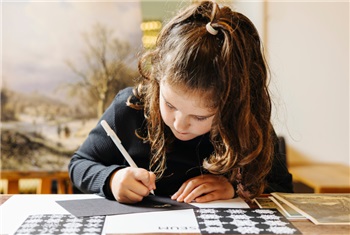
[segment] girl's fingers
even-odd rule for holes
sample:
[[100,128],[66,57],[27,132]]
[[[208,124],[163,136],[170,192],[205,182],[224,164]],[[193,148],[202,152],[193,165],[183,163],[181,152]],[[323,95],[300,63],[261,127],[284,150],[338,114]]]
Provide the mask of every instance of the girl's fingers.
[[153,173],[141,168],[136,168],[128,167],[119,170],[112,174],[112,179],[110,185],[113,194],[116,200],[120,202],[127,203],[135,203],[141,201],[145,196],[149,195],[151,190],[155,189],[155,177],[154,173]]
[[234,193],[233,187],[229,181],[225,177],[212,175],[201,175],[203,176],[198,176],[190,179],[186,181],[172,197],[172,199],[180,202],[184,202],[189,203],[193,201],[200,202],[206,202],[221,199],[228,199],[233,197]]
[[135,168],[135,178],[145,186],[148,190],[148,193],[150,190],[154,190],[156,188],[155,183],[155,181],[156,177],[154,173],[141,168]]
[[155,183],[156,179],[156,175],[152,172],[149,172],[150,182],[151,180],[151,185],[150,186],[152,187],[149,187],[149,190],[155,190],[156,188],[156,184]]
[[133,203],[131,204],[136,203],[142,201],[143,197],[144,196],[139,195],[139,194],[134,192],[130,190],[128,190],[118,201],[124,203]]
[[178,198],[182,193],[184,190],[187,184],[187,182],[186,182],[184,183],[183,183],[176,193],[172,195],[171,199],[176,200],[180,201],[178,199]]
[[180,202],[183,202],[185,198],[187,198],[192,192],[192,196],[188,198],[193,198],[200,195],[195,195],[198,193],[198,191],[194,191],[198,186],[202,185],[206,182],[205,177],[206,176],[198,176],[200,177],[195,177],[188,180],[182,185],[178,191],[174,194],[172,198]]
[[136,193],[139,193],[140,195],[147,196],[151,190],[155,189],[155,174],[152,172],[147,171],[146,169],[140,168],[133,168],[132,170],[134,173],[134,177],[136,181],[135,184],[137,185],[133,187],[133,191]]

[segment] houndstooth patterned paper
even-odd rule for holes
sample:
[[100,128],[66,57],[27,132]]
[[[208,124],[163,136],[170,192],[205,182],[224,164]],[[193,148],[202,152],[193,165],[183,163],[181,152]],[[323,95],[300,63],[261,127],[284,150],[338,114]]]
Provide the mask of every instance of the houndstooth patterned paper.
[[222,208],[199,208],[194,210],[201,234],[213,234],[211,233],[220,234],[301,234],[299,230],[294,227],[277,209],[244,209]]
[[68,235],[72,234],[83,235],[101,235],[105,220],[105,216],[76,217],[72,215],[64,214],[41,214],[39,215],[30,215],[23,223],[16,232],[15,234],[18,235],[43,234],[48,235],[52,234],[53,235],[63,234]]

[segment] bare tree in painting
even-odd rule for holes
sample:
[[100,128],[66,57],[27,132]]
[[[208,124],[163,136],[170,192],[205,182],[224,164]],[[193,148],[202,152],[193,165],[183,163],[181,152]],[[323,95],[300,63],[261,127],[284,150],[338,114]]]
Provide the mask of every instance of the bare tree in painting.
[[[1,116],[0,114],[1,120],[2,122],[7,121],[13,121],[17,120],[16,114],[17,100],[18,99],[13,98],[14,95],[13,95],[9,89],[7,89],[6,84],[3,84],[0,91],[0,100],[1,104],[0,109],[1,107]],[[12,100],[11,99],[12,96]]]
[[83,52],[83,57],[85,61],[85,68],[79,69],[70,61],[66,62],[73,72],[81,78],[79,82],[70,85],[70,95],[77,96],[81,98],[87,108],[97,107],[96,116],[99,117],[110,103],[117,91],[127,86],[132,84],[133,79],[137,74],[136,70],[129,66],[135,61],[135,54],[129,43],[113,37],[113,31],[100,24],[96,24],[91,32],[82,34],[87,47],[87,50]]

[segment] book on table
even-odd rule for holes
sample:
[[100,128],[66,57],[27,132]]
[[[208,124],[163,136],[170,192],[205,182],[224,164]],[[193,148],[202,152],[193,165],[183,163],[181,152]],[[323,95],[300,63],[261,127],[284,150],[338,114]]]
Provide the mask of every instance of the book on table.
[[280,213],[284,215],[287,219],[292,221],[299,220],[307,220],[307,218],[286,204],[278,200],[271,196],[267,197],[258,197],[254,199],[255,203],[261,208],[274,208],[280,211]]
[[307,218],[317,225],[321,224],[328,225],[350,225],[350,194],[330,193],[280,193],[276,192],[271,194],[276,202],[280,202],[288,206]]

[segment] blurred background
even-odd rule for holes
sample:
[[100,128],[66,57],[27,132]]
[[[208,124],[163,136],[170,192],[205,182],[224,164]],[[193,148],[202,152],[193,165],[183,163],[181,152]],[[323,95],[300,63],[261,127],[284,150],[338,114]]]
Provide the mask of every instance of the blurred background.
[[[61,193],[71,192],[67,172],[67,165],[70,157],[83,141],[100,116],[120,89],[133,84],[133,79],[138,76],[136,63],[139,52],[152,48],[158,33],[164,23],[181,8],[193,1],[149,0],[95,2],[64,1],[1,1],[2,41],[1,92],[1,172],[0,193]],[[327,186],[331,192],[350,192],[349,123],[349,1],[334,2],[322,1],[226,1],[216,1],[227,5],[249,17],[257,27],[264,44],[264,48],[271,73],[270,87],[273,103],[272,121],[278,135],[283,138],[288,165],[295,178],[297,191],[317,192],[319,184],[324,184],[325,180],[322,176],[335,182]],[[303,182],[306,188],[297,186],[298,181]]]

